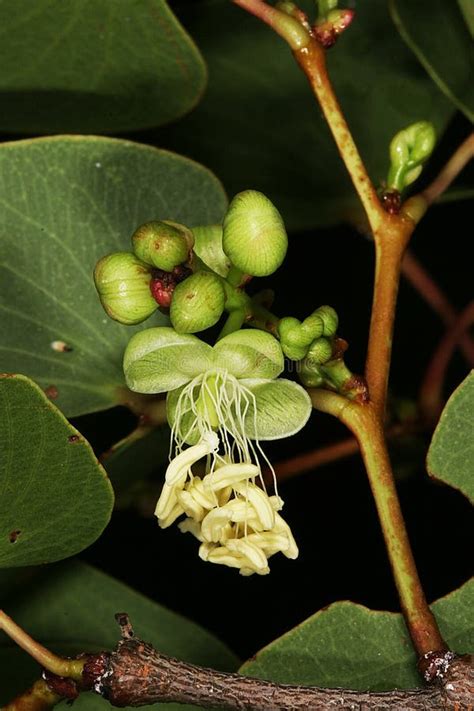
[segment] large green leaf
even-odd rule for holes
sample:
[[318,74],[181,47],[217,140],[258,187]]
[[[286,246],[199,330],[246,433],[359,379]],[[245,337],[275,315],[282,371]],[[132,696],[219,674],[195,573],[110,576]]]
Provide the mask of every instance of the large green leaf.
[[[130,249],[130,237],[137,225],[154,218],[171,219],[187,224],[214,222],[222,218],[225,207],[225,196],[215,177],[202,167],[180,156],[121,140],[91,137],[58,137],[3,144],[0,149],[0,315],[2,322],[0,341],[0,370],[28,374],[55,397],[56,404],[69,416],[107,408],[118,401],[117,388],[123,386],[122,355],[129,338],[138,328],[119,325],[105,315],[95,291],[92,274],[96,261],[108,252]],[[163,324],[163,316],[153,316],[144,326]],[[56,350],[58,341],[66,343],[72,350]]]
[[393,18],[401,35],[433,80],[444,93],[470,120],[474,122],[474,83],[472,77],[474,69],[474,46],[468,29],[457,3],[444,0],[390,0],[390,6]]
[[[311,617],[295,628],[260,651],[252,661],[245,663],[241,669],[242,673],[285,683],[290,683],[359,689],[383,690],[421,686],[421,679],[416,672],[416,658],[402,616],[394,613],[373,611],[360,605],[345,601],[335,603]],[[460,653],[474,651],[474,627],[472,613],[474,602],[474,579],[457,590],[434,603],[432,609],[437,618],[441,631],[450,647]]]
[[469,375],[451,396],[443,411],[432,439],[427,459],[427,466],[431,475],[440,480],[459,490],[474,503],[474,370]]
[[[180,16],[202,50],[209,67],[209,88],[203,101],[193,113],[175,125],[158,131],[160,143],[177,149],[203,162],[219,175],[231,195],[243,189],[256,188],[269,196],[281,212],[288,226],[303,228],[350,218],[358,204],[342,163],[304,76],[297,66],[286,44],[258,20],[226,0],[204,0],[187,4]],[[417,120],[431,120],[441,134],[454,110],[418,64],[399,36],[390,18],[387,3],[379,0],[365,0],[357,4],[357,15],[352,25],[328,54],[329,69],[343,108],[371,175],[377,183],[385,179],[388,168],[388,148],[391,137],[400,129]],[[314,16],[314,1],[304,3]]]
[[474,37],[474,3],[470,0],[458,0],[458,3],[463,14],[466,23],[472,36]]
[[111,485],[103,469],[98,463],[90,446],[33,382],[23,376],[0,376],[0,567],[12,567],[39,564],[59,560],[79,552],[96,540],[109,521],[114,499]]
[[197,49],[169,9],[165,0],[127,0],[126,4],[104,0],[36,0],[32,3],[24,3],[17,0],[0,0],[0,65],[2,69],[0,76],[0,129],[17,133],[98,132],[115,132],[155,126],[179,117],[196,104],[204,88],[206,77],[205,65]]
[[[198,625],[159,605],[88,565],[77,563],[69,563],[52,569],[49,575],[39,580],[19,599],[6,599],[4,610],[35,638],[40,640],[55,651],[73,656],[82,651],[97,651],[114,648],[120,636],[118,626],[114,619],[114,613],[126,611],[129,615],[136,634],[143,639],[150,642],[160,651],[187,661],[223,670],[234,670],[239,662],[227,647]],[[26,689],[40,674],[40,669],[24,652],[16,650],[8,638],[0,634],[0,666],[2,670],[2,683],[0,689],[0,704],[6,703],[17,693]],[[75,709],[91,711],[105,711],[110,708],[109,704],[96,695],[84,693],[74,704]],[[188,708],[180,705],[163,704],[158,708],[165,710]],[[63,703],[60,708],[68,708]],[[143,709],[157,708],[147,706]]]

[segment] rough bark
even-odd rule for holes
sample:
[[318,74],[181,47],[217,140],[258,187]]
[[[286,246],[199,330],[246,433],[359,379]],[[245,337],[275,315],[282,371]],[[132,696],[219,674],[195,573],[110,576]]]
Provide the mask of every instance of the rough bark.
[[350,711],[390,710],[419,711],[450,709],[458,711],[473,711],[474,697],[474,668],[472,657],[457,657],[452,653],[433,653],[422,660],[421,670],[424,678],[431,683],[426,688],[385,692],[367,692],[277,684],[245,676],[220,672],[180,661],[160,654],[149,644],[133,637],[133,632],[126,618],[121,617],[123,638],[111,655],[101,655],[99,665],[95,656],[86,664],[84,675],[88,686],[105,697],[114,706],[138,706],[162,702],[176,702],[217,709],[260,711],[303,709]]

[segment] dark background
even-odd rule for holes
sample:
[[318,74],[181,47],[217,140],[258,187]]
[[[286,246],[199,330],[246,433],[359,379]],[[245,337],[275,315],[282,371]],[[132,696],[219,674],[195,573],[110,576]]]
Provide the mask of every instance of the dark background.
[[[291,526],[300,549],[300,557],[292,562],[279,555],[272,557],[270,576],[243,578],[235,571],[199,561],[195,539],[181,534],[176,526],[161,532],[152,516],[145,517],[134,508],[117,512],[99,541],[80,556],[168,607],[201,623],[227,642],[243,659],[329,603],[346,598],[375,609],[399,610],[398,601],[365,472],[358,455],[282,482],[279,492],[285,501],[284,516]],[[285,267],[270,278],[258,281],[258,288],[271,286],[276,292],[275,313],[303,318],[323,302],[333,305],[340,315],[340,333],[350,344],[346,361],[355,372],[363,371],[372,290],[373,251],[371,242],[348,225],[337,228],[290,235],[290,245]],[[460,586],[472,572],[468,551],[472,540],[471,509],[466,499],[454,490],[428,479],[423,461],[431,432],[391,444],[402,505],[422,581],[430,601]],[[413,240],[412,249],[459,310],[472,298],[472,267],[467,255],[472,234],[471,202],[459,202],[437,206],[422,220]],[[391,379],[391,395],[415,401],[424,370],[444,330],[440,320],[408,283],[401,283]],[[308,426],[295,437],[275,443],[264,443],[267,455],[275,462],[347,436],[345,429],[330,417],[315,412]],[[73,421],[100,453],[134,426],[134,418],[123,408],[81,418]],[[449,127],[423,180],[428,183],[470,129],[468,123],[458,116]],[[457,352],[449,369],[445,394],[449,394],[470,370]],[[150,504],[152,508],[164,473],[162,467],[156,470],[156,483],[151,483]],[[155,144],[154,132],[149,131],[126,136],[142,143]],[[467,169],[463,182],[467,183],[474,171]]]

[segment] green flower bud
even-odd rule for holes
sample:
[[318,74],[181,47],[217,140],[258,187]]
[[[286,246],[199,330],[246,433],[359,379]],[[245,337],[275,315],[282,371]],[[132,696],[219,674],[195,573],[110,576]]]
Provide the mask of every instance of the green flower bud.
[[151,221],[140,226],[134,233],[132,237],[132,246],[137,257],[143,261],[159,269],[170,272],[177,266],[187,261],[193,242],[192,233],[185,227],[176,223],[165,221]]
[[226,278],[230,268],[230,263],[228,258],[222,248],[222,225],[207,225],[192,228],[192,233],[194,237],[194,245],[193,249],[195,254],[208,268],[223,277]]
[[215,274],[203,271],[195,273],[177,285],[174,291],[170,308],[170,317],[172,325],[178,333],[195,333],[206,329],[216,324],[223,312],[225,303],[225,292],[221,279]]
[[286,357],[290,359],[290,360],[299,361],[305,358],[308,348],[307,346],[303,346],[293,345],[286,343],[281,342],[281,346],[282,350]]
[[421,172],[423,163],[429,158],[435,146],[436,136],[433,125],[426,121],[421,121],[411,125],[395,135],[390,144],[390,154],[391,164],[387,182],[389,188],[401,191],[417,179]]
[[[323,318],[319,311],[315,311],[308,317],[304,320],[301,326],[301,331],[304,336],[309,339],[308,346],[314,339],[318,338],[324,334],[325,327],[325,323]],[[327,315],[325,318],[327,319]]]
[[323,376],[319,372],[317,368],[311,370],[305,367],[303,362],[300,372],[300,379],[306,387],[319,387],[323,385],[325,380]]
[[282,263],[286,254],[288,241],[284,224],[280,214],[268,198],[260,192],[248,190],[236,195],[231,202],[223,224],[223,249],[234,265],[244,273],[253,276],[265,276],[274,272]]
[[322,319],[323,323],[323,328],[322,335],[326,337],[331,337],[335,335],[338,327],[338,315],[333,307],[325,305],[318,308],[314,313],[318,315]]
[[152,296],[150,288],[151,276],[151,271],[148,266],[135,257],[131,252],[118,252],[103,257],[97,264],[94,271],[94,280],[103,307],[111,318],[123,324],[130,325],[137,324],[145,320],[157,309],[158,305]]
[[316,367],[322,365],[331,359],[333,355],[333,346],[330,340],[326,338],[317,338],[311,345],[307,353],[305,361],[305,367],[311,369],[312,365]]
[[283,317],[280,321],[278,325],[278,334],[282,342],[287,342],[289,334],[296,328],[298,328],[301,324],[299,320],[293,317]]

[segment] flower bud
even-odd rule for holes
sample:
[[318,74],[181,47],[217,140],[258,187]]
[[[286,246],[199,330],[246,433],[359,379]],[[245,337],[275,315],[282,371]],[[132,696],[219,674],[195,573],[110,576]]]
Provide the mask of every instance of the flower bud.
[[268,198],[260,192],[248,190],[236,195],[231,202],[223,224],[223,249],[234,265],[244,273],[253,276],[265,276],[274,272],[282,263],[286,254],[288,241],[284,224],[280,214]]
[[392,140],[390,146],[390,154],[391,164],[387,182],[389,188],[401,191],[417,179],[421,172],[423,163],[429,158],[435,146],[436,136],[433,125],[426,121],[420,121],[397,133]]
[[323,323],[323,328],[322,335],[326,337],[334,336],[337,330],[338,326],[338,317],[337,313],[334,308],[328,305],[325,305],[318,308],[314,313],[318,315],[322,319]]
[[192,233],[194,237],[194,243],[193,250],[195,254],[208,268],[223,277],[227,277],[230,267],[230,263],[228,258],[222,248],[222,225],[207,225],[192,228]]
[[137,257],[143,261],[159,269],[169,272],[187,260],[193,244],[192,233],[185,227],[176,223],[165,221],[151,221],[140,226],[134,233],[132,237],[132,246]]
[[305,361],[305,366],[310,369],[312,365],[317,366],[322,365],[331,359],[333,355],[333,346],[330,340],[326,338],[317,338],[311,345],[307,353]]
[[195,333],[206,329],[216,324],[223,312],[225,301],[225,292],[220,278],[215,274],[203,271],[195,273],[177,285],[174,291],[170,308],[170,318],[173,326],[178,333]]
[[97,264],[94,271],[94,280],[103,307],[111,318],[123,324],[130,325],[137,324],[148,318],[157,308],[157,304],[153,297],[150,289],[151,275],[151,269],[129,252],[118,252],[103,257]]

